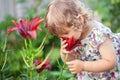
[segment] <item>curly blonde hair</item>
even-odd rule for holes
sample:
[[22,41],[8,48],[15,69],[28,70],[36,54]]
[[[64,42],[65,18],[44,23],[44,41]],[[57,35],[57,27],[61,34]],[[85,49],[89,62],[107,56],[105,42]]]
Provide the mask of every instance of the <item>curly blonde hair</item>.
[[86,8],[84,4],[78,0],[51,0],[53,1],[49,4],[47,13],[45,18],[46,26],[48,30],[52,35],[56,35],[60,34],[65,33],[65,30],[63,26],[71,27],[74,23],[74,26],[79,27],[83,26],[80,21],[81,20],[76,19],[77,16],[80,15],[84,18],[84,23],[85,25],[88,21],[92,20],[92,11],[88,8]]

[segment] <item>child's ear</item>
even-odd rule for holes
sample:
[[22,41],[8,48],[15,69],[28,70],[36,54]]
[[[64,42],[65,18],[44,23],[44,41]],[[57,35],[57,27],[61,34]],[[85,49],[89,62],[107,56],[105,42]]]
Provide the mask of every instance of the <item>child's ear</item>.
[[77,17],[78,20],[79,18],[79,21],[83,24],[84,24],[84,20],[83,16],[79,14]]
[[82,32],[82,28],[80,27],[78,27],[74,26],[74,30],[76,30],[80,32]]

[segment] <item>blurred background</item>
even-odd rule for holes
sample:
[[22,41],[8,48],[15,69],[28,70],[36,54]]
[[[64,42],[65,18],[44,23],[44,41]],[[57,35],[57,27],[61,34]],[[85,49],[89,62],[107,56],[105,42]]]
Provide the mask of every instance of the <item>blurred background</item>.
[[[0,80],[29,80],[27,73],[20,51],[22,48],[24,44],[25,43],[22,43],[23,40],[21,36],[20,36],[15,32],[14,32],[9,36],[7,38],[7,52],[8,50],[7,57],[4,53],[4,51],[2,51],[3,47],[4,46],[6,37],[5,37],[7,33],[6,32],[7,28],[14,26],[11,21],[12,20],[18,20],[21,18],[23,19],[27,17],[30,19],[31,19],[37,16],[41,16],[44,19],[48,4],[51,0],[0,0],[0,70],[4,64],[4,69],[0,71]],[[95,18],[99,20],[105,25],[108,27],[110,27],[113,32],[115,33],[120,32],[120,0],[80,0],[82,1],[89,7],[94,11],[95,17]],[[50,57],[52,60],[51,64],[52,66],[52,70],[45,74],[47,74],[48,75],[44,75],[42,79],[37,79],[40,80],[56,80],[60,73],[60,69],[58,66],[58,60],[61,65],[63,64],[60,58],[59,47],[60,49],[59,39],[50,35],[49,35],[45,45],[45,47],[41,55],[43,58],[48,53],[51,48],[52,43],[54,42],[55,46],[53,51]],[[38,47],[41,43],[47,32],[48,31],[44,28],[45,24],[40,24],[40,28],[41,27],[43,31],[41,32],[37,32],[37,38],[34,42],[33,40],[34,47]],[[69,71],[67,70],[66,69],[63,73],[63,79],[61,80],[73,80],[75,79],[75,75],[71,75]],[[37,80],[35,77],[33,80]],[[35,75],[38,74],[34,72]]]

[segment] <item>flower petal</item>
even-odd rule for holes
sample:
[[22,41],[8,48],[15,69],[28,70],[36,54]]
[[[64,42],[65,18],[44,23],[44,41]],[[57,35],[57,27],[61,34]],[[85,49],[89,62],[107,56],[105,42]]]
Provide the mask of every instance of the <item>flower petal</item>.
[[37,59],[39,60],[34,61],[34,64],[37,66],[41,64],[42,60],[42,58]]
[[62,37],[63,40],[66,40],[66,42],[68,45],[66,48],[66,50],[70,51],[71,50],[78,46],[82,46],[82,45],[79,40],[75,40],[73,36],[72,37],[68,39],[69,38]]
[[21,29],[25,32],[29,29],[29,25],[26,23],[27,22],[21,19],[20,21],[20,25]]
[[35,39],[36,39],[36,35],[37,37],[36,32],[35,30],[31,31],[27,31],[28,35],[29,33],[30,38]]
[[34,26],[35,23],[39,20],[40,20],[40,16],[39,18],[38,16],[34,18],[30,21],[29,26],[31,29],[33,25]]
[[37,30],[41,31],[43,30],[39,27],[37,27]]
[[[51,68],[51,67],[50,63],[52,59],[47,59],[45,63],[40,67],[42,68],[37,69],[38,74],[39,73],[43,71],[45,69],[46,69],[50,70]],[[40,57],[38,60],[34,61],[34,64],[37,66],[41,64],[42,63],[42,59]]]
[[14,20],[12,20],[12,23],[17,27],[19,27],[19,23]]
[[39,24],[43,22],[44,20],[45,19],[41,19],[39,20],[32,26],[32,30],[36,30]]
[[26,32],[25,34],[22,30],[18,30],[18,33],[24,38],[30,38],[30,35]]
[[17,27],[12,27],[7,29],[7,33],[8,35],[12,32],[18,29]]
[[75,42],[73,37],[72,36],[69,40],[68,38],[67,44],[68,42],[68,46],[65,48],[69,51],[71,49]]

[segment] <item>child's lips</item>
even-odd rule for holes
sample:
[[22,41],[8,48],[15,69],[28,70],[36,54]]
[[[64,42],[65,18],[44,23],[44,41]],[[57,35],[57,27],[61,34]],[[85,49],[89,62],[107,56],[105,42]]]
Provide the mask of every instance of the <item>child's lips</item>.
[[75,40],[73,36],[71,38],[61,37],[64,41],[65,39],[67,44],[68,44],[66,48],[67,51],[71,51],[73,49],[78,46],[82,46],[79,40]]

